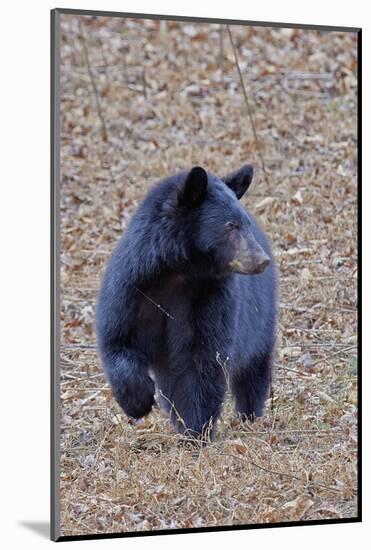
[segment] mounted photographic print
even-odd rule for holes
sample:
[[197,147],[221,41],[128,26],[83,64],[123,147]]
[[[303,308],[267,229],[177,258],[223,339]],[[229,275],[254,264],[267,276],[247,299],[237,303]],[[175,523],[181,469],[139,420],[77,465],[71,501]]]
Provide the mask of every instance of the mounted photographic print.
[[361,29],[57,9],[52,14],[52,539],[62,540],[360,521],[359,369],[358,296],[359,117]]

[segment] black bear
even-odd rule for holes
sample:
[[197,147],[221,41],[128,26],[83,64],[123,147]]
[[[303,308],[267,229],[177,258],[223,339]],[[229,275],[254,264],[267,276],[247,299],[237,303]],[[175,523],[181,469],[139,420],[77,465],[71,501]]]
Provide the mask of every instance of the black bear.
[[220,413],[228,378],[238,414],[249,421],[262,414],[270,384],[277,318],[277,290],[276,271],[267,239],[255,220],[238,202],[249,186],[253,175],[252,166],[246,165],[239,170],[221,179],[199,167],[180,173],[157,184],[147,195],[138,208],[111,258],[104,276],[97,304],[96,329],[101,359],[114,396],[128,417],[140,418],[148,414],[154,406],[156,389],[180,433],[198,437],[208,432]]

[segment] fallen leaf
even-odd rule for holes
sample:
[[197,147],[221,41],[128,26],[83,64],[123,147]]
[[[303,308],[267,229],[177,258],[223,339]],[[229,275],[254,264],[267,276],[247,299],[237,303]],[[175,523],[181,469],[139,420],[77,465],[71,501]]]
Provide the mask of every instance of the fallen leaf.
[[291,199],[291,202],[294,204],[299,206],[303,204],[303,198],[300,190],[299,189]]

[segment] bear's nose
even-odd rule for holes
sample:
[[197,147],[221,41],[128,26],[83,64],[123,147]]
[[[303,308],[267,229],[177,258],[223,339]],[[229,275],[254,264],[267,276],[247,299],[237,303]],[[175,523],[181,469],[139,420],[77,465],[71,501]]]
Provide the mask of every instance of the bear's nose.
[[260,273],[264,271],[266,267],[270,264],[270,259],[268,255],[264,253],[258,256],[255,263],[257,272]]

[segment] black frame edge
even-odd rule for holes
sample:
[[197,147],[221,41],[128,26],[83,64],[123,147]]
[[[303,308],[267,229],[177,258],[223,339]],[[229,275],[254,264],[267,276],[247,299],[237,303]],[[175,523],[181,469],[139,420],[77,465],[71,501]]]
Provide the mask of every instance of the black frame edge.
[[358,462],[357,466],[358,474],[358,516],[362,522],[363,495],[362,490],[362,29],[359,29],[357,36],[357,159],[358,163],[357,172],[357,222],[358,234],[357,253],[358,257],[357,292],[357,326],[358,330],[357,337],[357,357],[358,367],[357,371],[358,385],[358,394],[357,399],[358,409],[357,413],[358,427],[358,443],[357,448]]
[[66,8],[57,8],[54,10],[61,14],[66,14],[88,16],[117,17],[125,18],[146,19],[168,20],[173,21],[195,22],[214,23],[218,24],[223,23],[231,25],[245,25],[265,27],[295,28],[302,29],[325,31],[354,32],[361,30],[360,27],[330,26],[314,24],[288,23],[286,22],[265,22],[249,20],[243,20],[216,18],[176,15],[151,14],[145,13],[134,13],[97,10],[90,10]]
[[65,542],[81,540],[96,540],[118,538],[130,538],[134,537],[167,535],[188,534],[211,532],[222,532],[246,530],[257,529],[286,528],[298,526],[303,527],[308,527],[314,525],[345,524],[362,522],[358,517],[352,518],[337,518],[325,520],[315,520],[271,523],[271,524],[266,523],[237,525],[219,526],[184,529],[168,529],[153,531],[138,531],[123,533],[112,533],[81,535],[64,535],[58,538],[56,542]]
[[50,536],[51,540],[56,540],[55,525],[55,509],[54,507],[56,498],[55,489],[55,476],[54,465],[55,461],[54,430],[54,398],[53,394],[54,380],[54,370],[53,366],[54,352],[54,332],[55,334],[54,323],[55,312],[54,303],[54,265],[53,261],[54,253],[54,230],[53,232],[54,205],[54,115],[55,81],[54,68],[55,70],[54,48],[55,26],[55,11],[51,10],[50,33],[50,87],[51,91],[50,104],[50,175],[51,179],[50,184],[50,258],[51,265],[50,274],[50,329],[51,333],[50,354],[50,408],[50,442],[51,452],[50,479]]
[[60,420],[59,407],[60,403],[59,394],[60,387],[59,382],[59,265],[58,257],[59,251],[58,241],[59,235],[59,136],[59,50],[60,22],[59,18],[60,10],[55,9],[50,11],[50,61],[51,65],[50,72],[50,87],[51,91],[50,108],[50,134],[51,138],[50,149],[50,164],[51,168],[50,175],[50,226],[51,230],[50,237],[50,316],[51,337],[50,354],[50,394],[51,398],[50,431],[51,459],[50,477],[51,481],[50,492],[50,539],[56,541],[60,539],[59,527],[59,462]]

